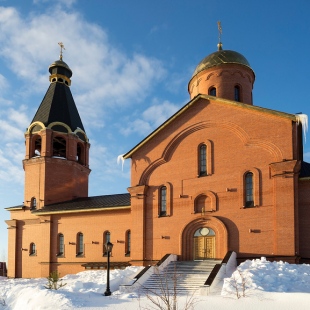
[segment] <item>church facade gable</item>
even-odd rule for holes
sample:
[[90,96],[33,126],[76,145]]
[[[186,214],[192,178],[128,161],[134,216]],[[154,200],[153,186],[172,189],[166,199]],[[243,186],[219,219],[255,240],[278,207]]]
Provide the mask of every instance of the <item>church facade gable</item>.
[[[156,250],[158,259],[168,252],[179,253],[181,259],[193,258],[195,250],[193,241],[185,244],[191,244],[190,254],[183,255],[183,228],[200,219],[218,219],[228,232],[225,236],[220,235],[220,231],[216,227],[211,228],[218,233],[214,243],[213,257],[223,257],[227,249],[237,251],[240,256],[257,255],[279,255],[294,256],[296,251],[294,234],[290,236],[278,228],[290,221],[292,229],[297,230],[294,211],[297,207],[294,200],[298,169],[294,169],[298,162],[297,143],[294,142],[297,128],[293,117],[283,117],[269,113],[228,105],[224,105],[212,100],[202,99],[188,109],[132,155],[132,185],[148,186],[145,196],[146,256],[152,259]],[[291,172],[291,178],[277,179],[271,171],[285,161],[286,170]],[[205,150],[203,156],[205,171],[204,175],[199,174],[201,160],[200,148],[203,144]],[[160,214],[162,200],[161,191],[165,185],[166,213]],[[223,239],[227,240],[227,246],[223,248],[221,244]],[[290,238],[290,245],[284,244]]]

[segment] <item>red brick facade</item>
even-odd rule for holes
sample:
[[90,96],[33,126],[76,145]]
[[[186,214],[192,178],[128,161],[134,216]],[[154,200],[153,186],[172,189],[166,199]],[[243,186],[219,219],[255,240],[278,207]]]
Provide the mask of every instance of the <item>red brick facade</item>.
[[[239,258],[265,256],[295,261],[300,257],[310,258],[309,234],[310,183],[307,177],[299,178],[302,162],[302,150],[301,127],[295,115],[269,110],[252,105],[253,72],[249,67],[236,63],[228,63],[214,66],[198,72],[189,83],[191,101],[123,157],[131,159],[131,183],[128,191],[131,197],[131,205],[92,210],[87,209],[34,214],[31,209],[31,197],[41,197],[36,202],[39,209],[49,204],[87,196],[88,176],[88,153],[89,145],[70,133],[61,135],[67,143],[66,159],[51,157],[51,142],[58,133],[49,128],[33,133],[29,129],[26,134],[25,183],[25,208],[10,208],[12,220],[8,220],[9,245],[8,277],[44,277],[57,268],[62,275],[84,270],[83,264],[105,262],[104,252],[105,232],[109,232],[114,245],[111,262],[128,262],[134,265],[145,265],[161,259],[166,253],[178,254],[180,260],[188,260],[210,258],[223,258],[228,250],[236,251]],[[40,135],[42,139],[42,148],[40,156],[32,158],[35,135]],[[77,255],[78,233],[83,233],[83,255]],[[76,161],[77,143],[83,143],[83,161]],[[59,256],[59,233],[64,237],[64,252]],[[240,91],[240,102],[234,101],[236,84]],[[216,96],[208,96],[210,87],[216,87]],[[205,160],[202,160],[201,145],[206,149]],[[31,255],[30,250],[32,242],[36,247],[36,252]],[[248,175],[251,182],[248,186]]]

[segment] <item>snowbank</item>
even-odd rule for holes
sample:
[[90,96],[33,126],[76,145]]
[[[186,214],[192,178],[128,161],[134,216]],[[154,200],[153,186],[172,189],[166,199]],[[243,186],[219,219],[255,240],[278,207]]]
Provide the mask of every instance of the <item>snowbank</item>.
[[[68,284],[57,291],[45,289],[48,280],[44,278],[34,279],[8,279],[0,276],[0,309],[13,310],[31,310],[42,309],[46,310],[89,309],[110,309],[134,310],[146,308],[151,308],[152,304],[145,296],[140,296],[136,293],[122,294],[118,291],[118,286],[131,281],[135,274],[140,271],[142,267],[128,267],[124,270],[112,270],[110,275],[112,296],[107,297],[102,295],[106,288],[106,272],[101,270],[81,272],[77,274],[63,277],[63,282]],[[280,310],[293,309],[309,309],[310,295],[310,265],[297,265],[280,262],[269,262],[264,258],[243,262],[230,278],[225,278],[222,290],[214,293],[210,296],[202,296],[196,295],[194,299],[195,305],[193,309],[197,310],[214,309],[220,310],[233,309],[249,309],[253,310],[264,309]],[[180,310],[184,309],[187,297],[178,297],[178,305]],[[236,282],[241,290],[241,299],[236,299]],[[242,278],[245,279],[245,297],[242,297]],[[5,301],[5,306],[1,304],[1,300]]]
[[[306,264],[297,265],[284,262],[269,262],[263,256],[261,259],[249,260],[241,264],[235,272],[233,273],[231,278],[224,280],[222,295],[226,295],[232,293],[232,291],[236,292],[236,282],[238,283],[238,287],[242,289],[243,286],[248,292],[255,290],[271,292],[289,292],[310,293],[310,265]],[[244,285],[242,285],[242,280],[243,278]]]

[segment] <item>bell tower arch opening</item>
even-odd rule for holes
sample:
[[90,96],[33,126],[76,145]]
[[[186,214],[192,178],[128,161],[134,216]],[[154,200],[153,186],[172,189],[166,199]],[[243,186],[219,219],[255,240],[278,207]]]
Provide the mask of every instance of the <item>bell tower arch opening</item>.
[[53,139],[53,156],[64,158],[68,157],[67,156],[66,147],[67,144],[66,139],[61,136],[55,136]]
[[37,134],[37,135],[32,136],[32,145],[30,153],[31,153],[31,157],[41,156],[41,152],[42,140],[41,136]]

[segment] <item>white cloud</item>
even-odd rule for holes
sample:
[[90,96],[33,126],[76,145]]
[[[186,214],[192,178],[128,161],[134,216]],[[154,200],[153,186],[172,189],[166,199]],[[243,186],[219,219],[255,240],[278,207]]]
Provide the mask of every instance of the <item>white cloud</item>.
[[[73,71],[72,84],[72,90],[75,100],[82,115],[84,123],[100,127],[102,117],[106,107],[134,104],[141,102],[160,79],[165,75],[165,71],[160,61],[141,54],[135,54],[129,56],[118,50],[110,44],[107,34],[102,28],[85,20],[82,15],[76,12],[69,12],[55,8],[45,14],[25,16],[21,16],[16,9],[0,7],[0,42],[1,46],[0,55],[7,60],[7,64],[14,73],[24,81],[25,86],[22,90],[29,95],[34,92],[42,91],[47,84],[48,78],[47,66],[54,60],[58,58],[59,50],[58,42],[62,41],[65,45],[64,58]],[[35,80],[36,87],[32,87]]]
[[22,165],[21,163],[24,158],[25,154],[25,147],[23,143],[11,142],[7,142],[4,146],[4,150],[3,154],[5,154],[7,155],[7,159],[13,164],[17,164],[19,169],[22,171]]
[[25,130],[29,123],[29,119],[26,113],[27,111],[25,106],[23,105],[22,104],[19,108],[19,110],[17,110],[10,108],[8,111],[8,119],[18,126],[18,128],[25,128]]
[[[92,128],[88,132],[104,126],[106,109],[118,109],[123,106],[136,105],[142,102],[160,80],[165,76],[166,72],[159,60],[137,53],[129,55],[113,46],[110,42],[106,31],[101,27],[84,19],[82,15],[71,8],[69,12],[66,8],[73,5],[75,1],[55,1],[50,5],[50,1],[40,0],[34,0],[35,5],[47,7],[44,13],[33,12],[26,16],[13,7],[0,7],[0,59],[16,80],[8,80],[5,76],[0,74],[0,132],[5,133],[2,137],[3,142],[8,144],[0,146],[0,162],[2,178],[10,176],[9,181],[16,179],[20,180],[20,173],[22,176],[21,161],[25,153],[23,141],[24,133],[30,122],[43,97],[36,100],[31,99],[45,92],[49,84],[48,77],[48,67],[53,61],[58,59],[60,49],[57,43],[62,41],[65,45],[64,60],[71,68],[73,72],[71,89],[85,128]],[[92,155],[91,159],[92,169],[105,165],[104,173],[113,175],[118,168],[114,162],[117,155],[107,151],[98,144],[94,153],[91,149]],[[137,121],[131,131],[137,131],[139,126],[143,126],[147,132],[150,128],[149,121],[144,121],[144,125]],[[4,97],[4,90],[13,89],[8,99]],[[102,165],[102,157],[96,154],[106,156]],[[21,145],[22,149],[17,148],[16,143]]]
[[8,83],[6,79],[3,75],[0,74],[0,91],[2,92],[8,88]]
[[27,113],[26,115],[27,110],[25,106],[21,105],[18,109],[8,108],[7,110],[3,109],[0,112],[0,130],[3,134],[2,135],[2,141],[8,141],[13,142],[17,140],[22,140],[24,136],[24,132],[29,124],[29,119]]
[[12,100],[9,100],[5,98],[1,98],[0,96],[0,106],[5,107],[3,106],[8,106],[12,105]]
[[167,101],[165,101],[161,104],[154,104],[145,110],[141,115],[142,117],[135,120],[129,120],[126,127],[122,126],[119,131],[124,135],[127,136],[134,133],[137,133],[142,136],[145,136],[158,127],[177,111],[179,107],[178,106]]
[[[22,169],[21,168],[21,164],[18,166],[12,158],[17,154],[10,151],[14,151],[9,147],[7,147],[3,150],[0,149],[0,180],[4,181],[7,183],[11,182],[13,180],[18,183],[22,184],[24,180],[24,174]],[[21,158],[19,158],[19,162],[21,162]]]
[[[76,3],[76,0],[54,0],[54,5],[56,4],[63,5],[69,8],[75,3]],[[33,0],[34,5],[35,4],[46,3],[50,2],[50,0]]]
[[163,123],[165,121],[177,111],[179,107],[178,106],[167,101],[165,101],[161,104],[159,104],[151,106],[146,110],[143,113],[143,118],[148,121],[152,123],[155,127],[157,127]]
[[137,120],[130,121],[127,126],[128,127],[124,127],[120,128],[120,132],[125,136],[128,136],[133,133],[137,133],[140,135],[144,136],[148,134],[152,129],[151,125],[147,121],[140,119],[135,119]]
[[7,141],[13,141],[19,137],[23,137],[23,131],[18,128],[17,129],[14,125],[7,121],[3,120],[0,119],[0,132],[2,132],[3,133],[2,138],[2,140]]

